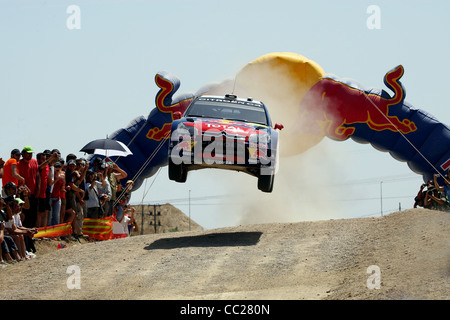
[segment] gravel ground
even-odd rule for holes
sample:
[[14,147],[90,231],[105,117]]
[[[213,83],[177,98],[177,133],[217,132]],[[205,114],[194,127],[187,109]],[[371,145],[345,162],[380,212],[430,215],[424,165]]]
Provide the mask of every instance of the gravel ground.
[[450,237],[450,213],[420,209],[412,209],[377,218],[349,219],[309,222],[250,225],[203,231],[182,232],[136,236],[130,238],[73,245],[67,248],[56,250],[57,241],[38,242],[37,258],[0,269],[1,290],[0,299],[77,299],[81,300],[110,299],[281,299],[291,300],[304,299],[364,300],[379,299],[450,299]]

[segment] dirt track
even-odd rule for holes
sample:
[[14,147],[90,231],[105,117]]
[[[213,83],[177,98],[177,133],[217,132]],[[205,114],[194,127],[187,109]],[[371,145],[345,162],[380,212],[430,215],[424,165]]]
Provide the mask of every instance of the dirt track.
[[[185,232],[138,236],[131,238],[84,244],[43,254],[32,260],[12,265],[0,270],[0,280],[2,284],[0,299],[239,299],[450,299],[450,213],[416,209],[396,213],[384,217],[276,224],[251,225],[205,231]],[[373,265],[378,266],[381,273],[380,289],[368,289],[367,280],[371,275],[367,273],[367,268]],[[67,281],[71,274],[66,273],[68,267],[73,265],[80,267],[80,289],[68,289]]]

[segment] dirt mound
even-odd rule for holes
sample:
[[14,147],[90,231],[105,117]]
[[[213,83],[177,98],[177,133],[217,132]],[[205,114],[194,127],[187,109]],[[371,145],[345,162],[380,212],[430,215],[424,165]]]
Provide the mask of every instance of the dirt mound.
[[[1,287],[0,299],[448,299],[450,290],[450,256],[449,251],[450,213],[420,209],[412,209],[377,218],[349,219],[293,223],[250,225],[203,231],[175,232],[137,236],[124,239],[87,243],[43,254],[32,260],[12,265],[0,270]],[[68,289],[72,286],[79,283],[79,289]]]
[[184,231],[200,231],[204,229],[180,210],[170,204],[164,204],[160,205],[135,205],[135,217],[138,227],[138,232],[135,234],[148,234]]

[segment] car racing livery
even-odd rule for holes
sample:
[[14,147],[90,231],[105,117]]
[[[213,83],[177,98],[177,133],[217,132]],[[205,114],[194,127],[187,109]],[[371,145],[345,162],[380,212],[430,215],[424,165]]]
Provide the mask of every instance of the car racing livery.
[[282,129],[283,125],[277,124],[273,128],[266,106],[261,101],[256,101],[251,98],[241,99],[234,95],[228,94],[224,96],[214,96],[206,95],[195,98],[182,116],[180,113],[174,114],[174,120],[172,124],[168,155],[169,179],[179,182],[186,182],[188,171],[206,168],[216,168],[229,170],[242,171],[258,178],[258,189],[264,192],[272,192],[275,175],[278,163],[278,134],[277,129]]

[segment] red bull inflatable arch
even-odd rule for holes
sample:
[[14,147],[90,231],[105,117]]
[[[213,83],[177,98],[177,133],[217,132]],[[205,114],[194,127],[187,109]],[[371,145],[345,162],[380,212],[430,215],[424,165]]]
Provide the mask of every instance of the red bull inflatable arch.
[[146,116],[140,116],[134,119],[126,126],[109,135],[110,138],[125,143],[134,154],[113,159],[135,182],[135,190],[140,187],[143,181],[156,173],[158,169],[167,164],[169,134],[174,112],[184,112],[195,96],[203,93],[216,94],[234,93],[240,96],[249,96],[262,101],[266,104],[273,119],[284,124],[281,154],[287,156],[301,153],[316,145],[325,137],[338,141],[343,141],[350,138],[359,143],[370,143],[375,149],[389,153],[395,159],[406,163],[413,172],[423,176],[424,181],[430,180],[437,172],[442,178],[450,167],[450,131],[448,126],[440,122],[430,114],[420,109],[415,108],[405,100],[406,92],[400,80],[406,72],[401,64],[386,72],[383,80],[387,90],[370,89],[363,88],[356,82],[326,75],[324,71],[316,62],[294,53],[270,53],[259,58],[244,66],[237,74],[233,80],[219,84],[206,86],[194,94],[174,96],[180,86],[180,80],[175,76],[167,72],[159,72],[155,77],[155,82],[159,89],[155,99],[155,108]]

